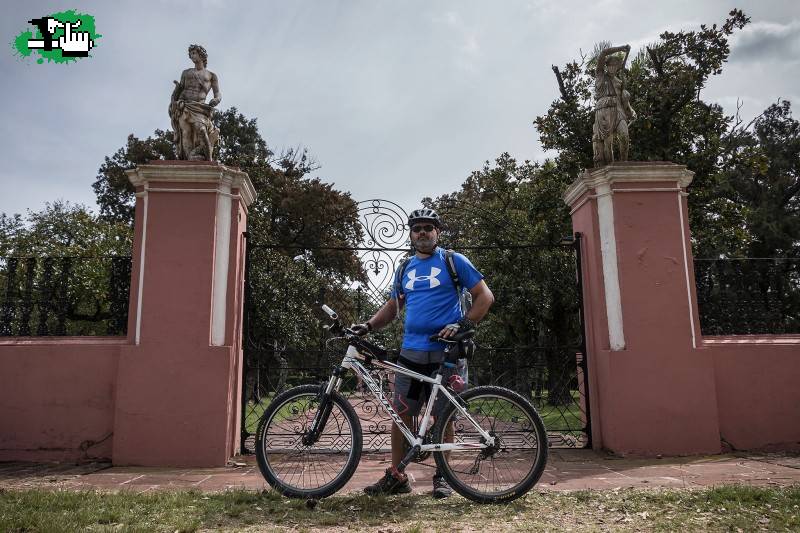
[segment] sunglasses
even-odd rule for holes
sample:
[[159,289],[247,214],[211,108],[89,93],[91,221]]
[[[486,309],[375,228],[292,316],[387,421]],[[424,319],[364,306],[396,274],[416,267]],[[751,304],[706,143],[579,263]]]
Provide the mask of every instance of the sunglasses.
[[411,232],[418,233],[424,230],[426,232],[431,232],[433,231],[435,226],[431,224],[427,224],[423,225],[416,225],[411,228]]

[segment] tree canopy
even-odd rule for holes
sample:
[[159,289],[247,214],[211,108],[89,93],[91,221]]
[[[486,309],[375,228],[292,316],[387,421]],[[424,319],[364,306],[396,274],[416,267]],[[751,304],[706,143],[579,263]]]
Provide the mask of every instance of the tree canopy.
[[[751,21],[741,10],[734,9],[720,25],[702,25],[697,30],[662,33],[658,41],[648,45],[633,58],[623,82],[640,117],[630,125],[631,160],[666,160],[687,165],[696,175],[689,189],[689,210],[694,252],[697,257],[785,255],[797,245],[797,122],[791,117],[791,103],[783,101],[771,106],[750,123],[743,124],[738,114],[726,114],[720,105],[703,99],[703,92],[710,78],[720,74],[730,54],[729,38]],[[581,169],[592,166],[591,130],[593,118],[592,86],[594,77],[592,58],[584,56],[561,67],[553,66],[559,94],[546,113],[534,121],[544,148],[557,151],[555,163],[565,176],[577,177]]]

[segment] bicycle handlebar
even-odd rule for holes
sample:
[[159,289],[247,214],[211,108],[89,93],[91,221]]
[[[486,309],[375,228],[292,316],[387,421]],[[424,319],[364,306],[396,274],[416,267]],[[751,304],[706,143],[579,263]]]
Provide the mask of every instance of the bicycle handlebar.
[[[343,327],[336,312],[328,306],[323,304],[321,308],[333,321],[329,328],[332,333],[342,333],[350,344],[366,352],[371,356],[384,361],[388,354],[386,349],[376,344],[370,342],[366,340],[349,328]],[[475,335],[475,330],[471,329],[457,333],[451,337],[447,338],[440,337],[438,334],[428,337],[431,342],[443,342],[449,344],[455,344],[463,340],[471,338]]]
[[370,342],[364,339],[349,328],[343,327],[336,312],[326,305],[322,305],[323,310],[333,321],[329,328],[332,333],[342,333],[349,343],[359,349],[380,360],[385,360],[388,354],[386,349],[376,344]]

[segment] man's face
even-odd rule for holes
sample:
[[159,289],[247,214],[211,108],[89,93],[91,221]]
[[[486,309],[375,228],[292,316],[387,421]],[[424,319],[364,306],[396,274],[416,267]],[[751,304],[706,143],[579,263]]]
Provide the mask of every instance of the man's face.
[[201,59],[200,55],[198,51],[193,49],[193,50],[189,51],[189,57],[192,61],[194,64],[198,63]]
[[422,253],[432,253],[437,246],[439,231],[431,222],[423,221],[412,224],[410,235],[411,242],[415,249]]

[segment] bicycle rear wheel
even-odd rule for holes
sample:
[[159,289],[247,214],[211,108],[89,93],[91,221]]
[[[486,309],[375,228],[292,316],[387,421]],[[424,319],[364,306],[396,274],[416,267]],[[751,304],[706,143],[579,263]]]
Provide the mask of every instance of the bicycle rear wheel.
[[264,477],[275,490],[289,497],[306,498],[321,498],[331,495],[343,487],[352,476],[359,462],[362,449],[362,431],[358,417],[349,402],[337,392],[332,393],[330,399],[331,412],[317,442],[310,445],[303,444],[303,438],[309,430],[320,407],[320,385],[303,385],[288,390],[276,397],[265,411],[259,423],[256,438],[256,454],[259,467]]
[[[438,452],[434,454],[437,467],[456,492],[469,499],[481,503],[495,503],[511,501],[527,493],[540,478],[546,465],[548,450],[548,439],[542,420],[531,403],[515,392],[501,387],[491,386],[482,386],[469,389],[459,396],[466,404],[466,410],[479,426],[495,438],[496,445],[491,448]],[[452,424],[455,443],[482,443],[482,438],[473,424],[457,410],[453,404],[449,404],[437,421],[434,431],[434,442],[442,443],[448,425]]]

